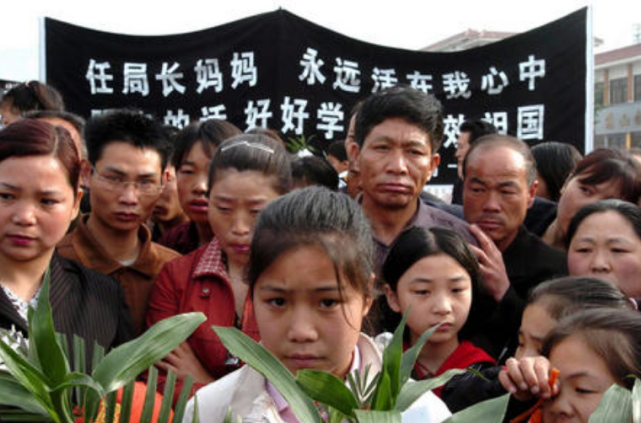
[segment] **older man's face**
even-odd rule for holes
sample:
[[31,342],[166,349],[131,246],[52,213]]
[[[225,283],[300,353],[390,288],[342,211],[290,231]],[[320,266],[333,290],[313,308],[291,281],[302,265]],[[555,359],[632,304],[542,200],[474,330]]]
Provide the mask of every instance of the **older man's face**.
[[468,222],[477,224],[495,243],[502,252],[508,247],[517,235],[520,225],[524,222],[527,210],[532,204],[536,187],[536,182],[528,187],[526,161],[521,154],[507,146],[484,147],[474,151],[467,159],[463,195],[463,204],[465,217]]
[[440,157],[432,151],[430,136],[421,128],[401,118],[391,118],[385,120],[371,130],[365,139],[358,155],[358,169],[360,173],[360,180],[363,191],[363,201],[370,201],[383,208],[400,209],[413,206],[420,193],[439,163]]

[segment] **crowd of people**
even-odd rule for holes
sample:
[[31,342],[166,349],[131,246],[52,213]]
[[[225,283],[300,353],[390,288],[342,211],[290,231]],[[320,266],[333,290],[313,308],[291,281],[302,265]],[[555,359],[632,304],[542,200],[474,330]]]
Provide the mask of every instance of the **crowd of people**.
[[[418,399],[408,411],[421,409],[426,423],[435,423],[484,400],[512,393],[506,421],[541,403],[532,421],[586,423],[612,383],[631,389],[641,372],[641,317],[637,306],[641,285],[641,159],[630,151],[602,148],[585,155],[563,142],[548,142],[532,147],[478,119],[461,124],[457,156],[459,171],[451,205],[423,190],[441,161],[438,153],[444,130],[442,106],[435,97],[401,85],[371,95],[354,107],[346,139],[329,144],[325,155],[306,157],[289,153],[278,132],[262,127],[244,132],[229,122],[212,119],[179,129],[167,127],[138,110],[118,109],[85,120],[64,110],[63,98],[50,86],[34,81],[12,88],[0,101],[3,128],[0,132],[0,327],[28,340],[27,311],[37,306],[45,272],[50,271],[52,312],[56,331],[111,349],[139,335],[160,320],[185,312],[200,311],[208,318],[185,342],[156,364],[160,372],[158,391],[162,393],[168,370],[176,373],[179,386],[191,376],[201,422],[222,423],[230,408],[234,416],[268,422],[298,422],[289,405],[271,382],[230,354],[210,326],[236,327],[263,345],[293,374],[302,369],[325,370],[344,380],[350,372],[381,369],[382,349],[404,314],[408,316],[403,348],[411,348],[426,330],[436,329],[419,353],[412,373],[416,380],[436,377],[451,369],[471,369]],[[193,400],[184,421],[191,422]]]

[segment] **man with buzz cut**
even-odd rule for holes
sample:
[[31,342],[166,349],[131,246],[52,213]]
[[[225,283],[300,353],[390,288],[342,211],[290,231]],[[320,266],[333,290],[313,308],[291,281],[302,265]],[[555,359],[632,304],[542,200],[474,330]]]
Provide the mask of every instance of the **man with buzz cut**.
[[163,189],[164,174],[170,150],[166,136],[161,125],[140,112],[131,110],[117,110],[90,119],[85,126],[85,137],[91,169],[88,183],[90,191],[91,213],[81,216],[74,231],[67,235],[58,246],[59,253],[64,257],[75,260],[83,265],[115,278],[122,286],[138,335],[143,331],[148,297],[158,274],[165,263],[180,256],[177,252],[152,242],[150,232],[143,223],[149,216]]
[[427,205],[418,198],[440,163],[438,151],[442,140],[444,128],[441,103],[434,97],[406,86],[397,86],[372,95],[362,103],[355,120],[355,142],[348,144],[350,158],[360,175],[360,186],[362,190],[360,200],[363,210],[371,225],[376,247],[375,264],[378,272],[399,235],[413,226],[446,228],[459,233],[472,244],[476,243],[465,222],[443,211]]
[[475,250],[483,275],[483,292],[495,304],[490,304],[488,315],[490,319],[485,336],[487,343],[482,346],[496,356],[502,353],[500,347],[507,346],[504,353],[513,353],[524,307],[529,292],[540,283],[555,277],[567,275],[567,258],[564,252],[551,247],[524,227],[525,216],[529,207],[533,204],[537,185],[535,161],[527,144],[517,138],[496,134],[480,137],[471,147],[464,160],[463,169],[464,182],[463,195],[463,210],[471,230],[479,241],[479,247]]

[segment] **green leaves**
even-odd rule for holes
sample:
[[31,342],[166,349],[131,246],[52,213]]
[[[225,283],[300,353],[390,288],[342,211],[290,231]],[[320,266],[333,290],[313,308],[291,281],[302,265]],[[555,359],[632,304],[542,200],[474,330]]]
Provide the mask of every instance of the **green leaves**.
[[634,386],[633,387],[631,397],[632,395],[632,419],[633,423],[641,423],[641,379],[635,378]]
[[438,325],[424,332],[416,343],[403,354],[403,336],[410,309],[404,315],[399,325],[396,329],[390,342],[383,352],[383,365],[371,404],[371,410],[390,410],[394,409],[405,410],[417,399],[426,392],[443,384],[453,376],[439,378],[442,383],[424,383],[414,384],[410,389],[406,388],[403,398],[402,408],[398,406],[399,396],[402,390],[410,379],[413,367],[425,343],[438,327]]
[[631,392],[622,386],[615,384],[610,387],[605,393],[602,398],[597,409],[593,412],[588,421],[590,423],[623,422],[630,422],[633,409]]
[[2,398],[2,402],[16,406],[31,413],[45,415],[46,412],[34,396],[17,381],[10,376],[0,372],[0,398]]
[[500,397],[482,402],[461,411],[450,417],[443,423],[468,423],[472,422],[495,423],[499,423],[503,422],[504,417],[507,407],[509,401],[510,395],[507,394]]
[[206,320],[205,316],[201,313],[185,313],[160,321],[138,338],[122,345],[113,350],[103,358],[92,373],[92,377],[103,386],[106,392],[114,391],[124,385],[127,381],[132,380],[150,366],[167,355],[189,336],[198,326]]
[[[402,386],[404,384],[409,380],[416,361],[426,342],[438,328],[441,325],[437,325],[424,332],[414,345],[403,354],[401,365],[401,378],[400,382]],[[404,317],[401,325],[404,327],[409,311]],[[437,387],[441,385],[436,385]]]
[[[157,323],[138,338],[117,347],[108,354],[96,365],[92,374],[93,379],[103,387],[104,392],[111,392],[117,390],[128,382],[133,380],[146,369],[164,357],[182,342],[202,323],[207,319],[202,313],[188,313],[167,318]],[[94,391],[87,391],[85,398],[85,415],[90,419],[95,417],[99,407],[100,396]]]
[[273,384],[288,403],[300,422],[323,423],[318,411],[312,402],[297,384],[294,378],[284,365],[263,347],[235,328],[214,326],[213,328],[227,349],[236,356],[260,373]]
[[315,153],[315,148],[309,144],[315,136],[314,133],[308,137],[301,135],[297,137],[292,137],[288,138],[288,142],[286,144],[287,149],[290,153],[295,154],[305,150],[309,151],[311,153]]
[[327,372],[312,370],[302,370],[297,373],[296,381],[303,390],[308,395],[312,398],[337,410],[347,417],[354,418],[355,416],[353,410],[357,409],[359,404],[352,391],[348,389],[344,382],[332,374]]
[[[366,367],[364,374],[348,375],[348,383],[352,390],[347,389],[344,381],[327,372],[312,370],[300,370],[295,379],[285,367],[263,347],[235,328],[213,327],[228,350],[264,376],[274,385],[288,402],[299,421],[320,423],[320,415],[310,400],[314,400],[324,405],[324,409],[329,412],[329,423],[337,423],[346,419],[351,422],[366,423],[401,423],[401,413],[409,409],[414,402],[429,390],[442,385],[455,375],[465,372],[465,370],[452,370],[434,379],[415,382],[409,380],[414,363],[425,342],[436,328],[430,329],[419,340],[416,345],[404,354],[402,340],[407,314],[395,332],[390,343],[384,352],[381,372],[375,377],[369,377],[370,367]],[[467,417],[458,417],[452,422],[501,422],[504,417],[508,396],[466,409]]]
[[40,300],[36,309],[30,308],[28,314],[29,336],[29,348],[37,357],[35,364],[39,367],[47,378],[49,383],[54,386],[60,384],[64,379],[69,370],[69,366],[66,358],[55,334],[51,308],[49,303],[50,273],[48,268],[44,275],[43,282],[40,292]]
[[51,402],[47,402],[48,394],[48,380],[39,370],[22,355],[3,342],[0,342],[0,359],[2,359],[9,372],[21,386],[40,402],[45,409],[51,407]]
[[397,400],[396,408],[401,411],[405,411],[417,400],[428,391],[432,390],[447,383],[452,377],[466,372],[466,370],[460,369],[451,369],[439,376],[434,378],[418,381],[410,381],[404,384],[398,397]]
[[371,410],[389,410],[393,408],[395,398],[392,393],[392,381],[389,374],[383,369],[377,382],[376,388],[371,403]]
[[[206,318],[201,312],[176,316],[162,321],[152,327],[141,337],[115,349],[105,356],[102,347],[95,345],[92,360],[95,371],[91,377],[86,371],[86,354],[84,340],[74,336],[72,350],[68,351],[66,336],[55,333],[49,298],[49,271],[44,276],[37,308],[29,310],[28,316],[29,332],[29,352],[19,348],[15,349],[0,339],[0,358],[7,368],[7,372],[0,372],[0,403],[17,407],[24,411],[4,410],[0,412],[5,420],[38,420],[43,418],[58,423],[74,423],[73,406],[71,400],[73,391],[80,410],[84,409],[84,422],[91,422],[97,414],[101,399],[104,399],[106,422],[111,423],[114,416],[117,389],[126,385],[122,396],[120,422],[128,423],[134,391],[135,377],[164,357],[188,337]],[[146,423],[151,420],[156,392],[157,371],[151,369],[140,421]],[[176,375],[169,374],[166,385],[169,395],[164,397],[160,409],[159,423],[168,423]],[[175,422],[181,421],[192,383],[188,380],[176,406]],[[70,355],[74,360],[73,372],[69,362]]]
[[[193,380],[190,376],[183,383],[183,387],[178,400],[175,406],[174,411],[174,415],[173,422],[182,422],[187,403],[193,384]],[[165,394],[165,400],[169,397]],[[192,423],[196,423],[196,420],[192,420]],[[195,401],[195,406],[197,406],[197,401]],[[159,422],[161,421],[159,418]]]
[[359,423],[401,423],[402,421],[401,413],[398,411],[372,411],[356,410],[355,413],[357,417]]

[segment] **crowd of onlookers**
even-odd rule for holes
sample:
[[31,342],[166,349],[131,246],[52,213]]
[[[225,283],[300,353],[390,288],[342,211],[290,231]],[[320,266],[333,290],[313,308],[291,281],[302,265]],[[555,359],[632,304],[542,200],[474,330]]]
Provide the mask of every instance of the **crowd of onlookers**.
[[50,86],[34,81],[14,87],[1,98],[0,163],[0,327],[28,338],[27,311],[37,306],[44,273],[50,270],[50,299],[56,331],[111,349],[133,338],[160,320],[185,312],[200,311],[208,318],[185,342],[156,364],[160,371],[158,391],[162,392],[168,370],[177,374],[179,387],[187,377],[193,378],[201,422],[222,422],[228,411],[254,421],[297,422],[292,410],[273,384],[229,353],[210,326],[234,326],[261,343],[293,373],[306,368],[326,370],[343,379],[352,371],[380,370],[382,349],[404,314],[408,315],[403,347],[411,348],[429,328],[435,330],[420,352],[412,373],[415,379],[433,378],[451,369],[471,369],[418,399],[410,409],[423,411],[426,422],[441,422],[452,413],[511,392],[506,421],[520,415],[543,397],[531,421],[587,421],[612,383],[631,389],[641,372],[641,320],[636,301],[641,295],[641,156],[632,151],[599,148],[584,156],[567,142],[545,142],[532,147],[478,119],[462,123],[457,147],[458,175],[449,204],[423,190],[441,161],[438,153],[444,130],[442,106],[435,97],[401,85],[370,95],[353,109],[346,139],[329,144],[324,154],[291,154],[277,131],[256,127],[244,133],[230,122],[212,119],[179,129],[165,126],[138,110],[118,109],[86,120],[64,110],[63,98]]

